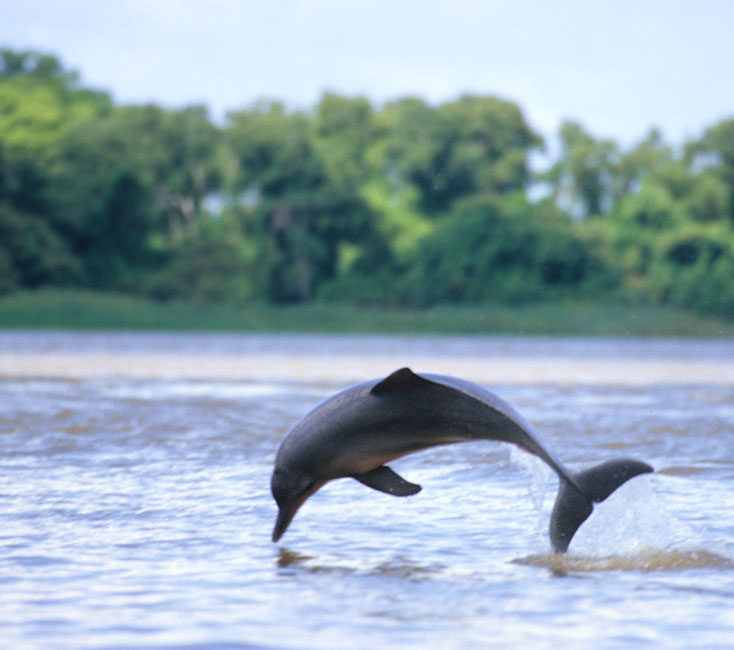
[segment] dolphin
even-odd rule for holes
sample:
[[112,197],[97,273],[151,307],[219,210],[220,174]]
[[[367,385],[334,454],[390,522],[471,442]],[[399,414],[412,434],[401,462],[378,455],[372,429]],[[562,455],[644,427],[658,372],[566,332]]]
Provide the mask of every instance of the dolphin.
[[439,445],[484,439],[512,443],[544,460],[559,476],[559,490],[551,518],[549,534],[553,551],[565,553],[575,532],[591,513],[595,502],[601,502],[631,477],[654,470],[648,464],[632,459],[611,460],[574,474],[541,445],[531,425],[507,403],[485,388],[460,378],[434,374],[418,374],[403,367],[383,379],[367,381],[346,389],[327,399],[303,418],[283,439],[276,456],[270,488],[279,510],[272,536],[273,543],[281,538],[301,505],[328,481],[348,476],[376,490],[400,497],[417,494],[422,487],[403,479],[385,464],[409,453]]

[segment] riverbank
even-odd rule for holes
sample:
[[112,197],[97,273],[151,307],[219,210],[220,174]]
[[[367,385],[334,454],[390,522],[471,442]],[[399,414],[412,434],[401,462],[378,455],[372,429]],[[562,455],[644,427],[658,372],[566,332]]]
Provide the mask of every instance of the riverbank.
[[43,291],[18,293],[0,297],[0,329],[15,329],[174,331],[374,333],[433,334],[487,334],[564,336],[649,337],[734,337],[734,322],[701,316],[678,309],[603,301],[577,301],[545,302],[516,306],[503,305],[441,306],[423,309],[404,309],[348,304],[316,303],[282,306],[260,304],[244,305],[206,304],[186,302],[158,302],[130,296],[70,290]]

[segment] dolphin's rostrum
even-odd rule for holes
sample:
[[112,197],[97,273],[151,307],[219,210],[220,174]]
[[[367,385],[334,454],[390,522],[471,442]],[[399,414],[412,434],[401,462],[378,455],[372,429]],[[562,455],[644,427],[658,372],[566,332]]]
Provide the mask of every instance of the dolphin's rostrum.
[[437,445],[484,439],[513,443],[544,460],[559,476],[559,491],[552,514],[549,533],[554,552],[565,552],[575,532],[592,512],[593,503],[602,501],[627,480],[639,474],[654,471],[647,463],[629,459],[613,460],[572,474],[539,443],[531,425],[508,404],[489,391],[469,381],[443,375],[417,374],[405,367],[382,379],[361,383],[332,396],[303,418],[284,439],[277,453],[271,486],[279,511],[272,537],[273,541],[280,539],[300,506],[326,482],[338,478],[351,477],[370,487],[395,496],[413,495],[422,490],[420,486],[406,481],[384,464],[403,455]]

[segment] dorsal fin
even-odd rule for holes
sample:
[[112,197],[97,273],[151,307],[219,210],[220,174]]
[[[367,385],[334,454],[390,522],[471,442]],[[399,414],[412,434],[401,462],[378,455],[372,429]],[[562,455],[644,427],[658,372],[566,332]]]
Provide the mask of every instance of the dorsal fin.
[[372,395],[383,395],[392,393],[403,392],[435,384],[434,383],[412,372],[411,368],[404,367],[392,373],[372,387],[370,391]]

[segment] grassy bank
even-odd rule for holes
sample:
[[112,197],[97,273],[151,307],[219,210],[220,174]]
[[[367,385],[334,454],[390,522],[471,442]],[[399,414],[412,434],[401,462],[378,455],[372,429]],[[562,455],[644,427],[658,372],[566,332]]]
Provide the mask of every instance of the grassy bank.
[[341,304],[312,304],[297,306],[196,304],[185,302],[160,303],[134,297],[78,291],[41,291],[19,293],[0,297],[0,328],[40,328],[98,330],[249,331],[441,333],[543,335],[734,337],[734,323],[667,308],[600,302],[547,302],[515,307],[503,305],[469,306],[444,306],[427,309],[392,309]]

